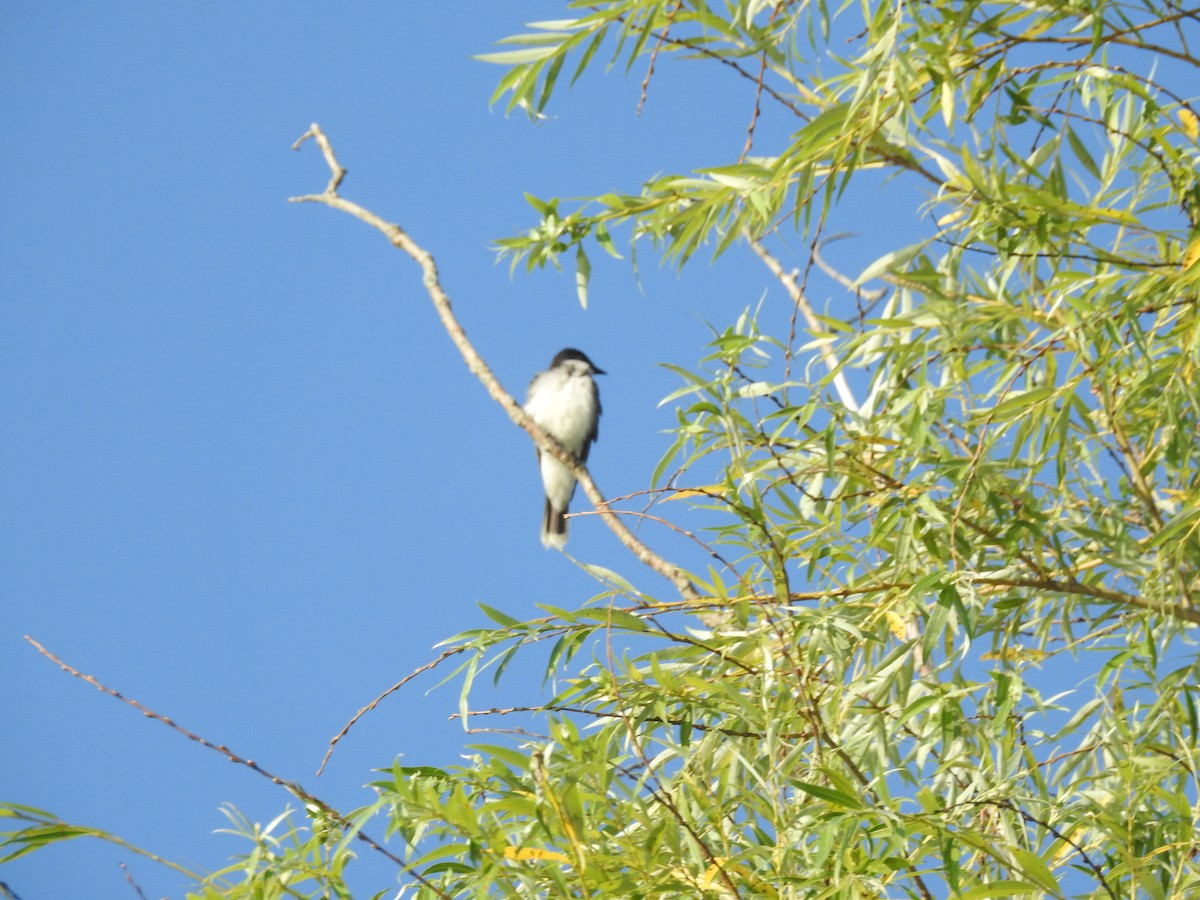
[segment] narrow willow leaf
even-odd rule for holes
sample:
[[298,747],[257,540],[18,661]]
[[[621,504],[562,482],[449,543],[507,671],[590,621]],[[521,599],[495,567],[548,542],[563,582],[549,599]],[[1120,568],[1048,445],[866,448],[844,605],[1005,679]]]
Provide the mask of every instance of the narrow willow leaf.
[[1184,133],[1194,142],[1200,139],[1200,119],[1189,109],[1185,108],[1179,110],[1178,116]]
[[576,287],[578,299],[582,308],[586,309],[588,304],[588,290],[590,281],[591,265],[582,244],[578,244],[576,254]]
[[1069,144],[1076,157],[1089,173],[1098,180],[1102,178],[1101,173],[1086,145],[1081,141],[1073,128],[1067,127],[1065,131]]
[[520,861],[549,861],[571,866],[572,862],[570,858],[559,852],[530,847],[507,847],[504,851],[504,857],[509,860]]
[[1187,245],[1183,254],[1180,267],[1185,271],[1191,269],[1200,259],[1200,235],[1192,239]]
[[947,129],[953,132],[953,126],[955,119],[955,89],[953,84],[948,79],[941,83],[940,98],[941,111],[943,122]]
[[577,19],[559,19],[557,20],[546,20],[527,22],[527,27],[533,28],[545,31],[560,32],[571,32],[581,26],[581,22]]
[[648,626],[640,617],[626,611],[613,608],[605,608],[603,609],[588,609],[579,611],[580,618],[590,619],[605,625],[612,625],[635,633],[648,631]]
[[846,793],[806,782],[799,781],[795,784],[799,789],[812,796],[843,808],[850,809],[863,809],[863,804],[859,799]]
[[503,626],[508,627],[514,626],[520,624],[519,620],[504,613],[486,604],[481,602],[477,604],[485,614],[494,621]]
[[1010,851],[1017,862],[1023,874],[1035,882],[1044,890],[1059,896],[1061,892],[1058,882],[1045,862],[1036,854],[1029,850],[1022,847],[1013,847]]
[[612,257],[618,259],[623,259],[622,255],[616,250],[608,230],[603,221],[600,221],[595,224],[594,234],[597,241],[602,248]]
[[589,41],[587,46],[581,55],[570,81],[573,86],[589,65],[596,51],[604,39],[607,33],[607,28],[600,28]]
[[864,270],[853,282],[851,288],[859,288],[867,282],[888,272],[901,270],[924,249],[924,243],[913,245],[885,254],[877,259]]
[[[636,592],[632,585],[623,577],[616,572],[608,568],[593,564],[580,564],[584,571],[601,582],[611,585],[628,594],[635,594]],[[581,616],[585,611],[580,611]]]
[[1027,415],[1034,409],[1045,404],[1054,398],[1057,393],[1057,389],[1052,387],[1044,387],[1018,392],[1011,392],[1006,398],[983,414],[992,421],[1001,422],[1008,421],[1018,417]]
[[966,891],[959,895],[964,900],[989,900],[989,898],[1002,898],[1018,896],[1025,894],[1040,893],[1041,889],[1035,884],[1026,881],[1010,880],[998,880]]
[[478,61],[503,65],[517,65],[545,60],[556,54],[558,47],[557,45],[548,47],[535,47],[519,50],[504,51],[473,56]]

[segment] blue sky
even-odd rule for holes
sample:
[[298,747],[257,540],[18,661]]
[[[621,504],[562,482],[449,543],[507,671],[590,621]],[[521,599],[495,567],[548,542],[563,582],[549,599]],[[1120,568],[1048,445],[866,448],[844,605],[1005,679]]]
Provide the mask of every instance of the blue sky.
[[[517,394],[560,347],[579,346],[611,374],[601,383],[605,412],[591,470],[609,497],[645,488],[675,418],[656,404],[679,383],[658,361],[689,365],[703,354],[708,322],[721,326],[761,300],[772,324],[785,323],[791,308],[760,264],[739,251],[680,277],[643,252],[640,286],[626,264],[596,258],[590,310],[579,309],[570,272],[511,276],[489,244],[535,222],[522,197],[634,191],[646,177],[736,160],[753,104],[752,87],[723,73],[660,63],[642,118],[635,115],[644,68],[596,70],[555,103],[541,126],[487,105],[501,69],[470,59],[527,21],[562,16],[560,3],[444,4],[6,4],[0,8],[0,109],[4,115],[0,335],[0,468],[0,669],[6,685],[0,796],[119,834],[162,855],[209,869],[244,847],[220,834],[222,802],[266,822],[291,800],[284,792],[58,671],[21,639],[28,633],[76,667],[347,810],[367,802],[370,771],[402,755],[407,763],[454,763],[466,738],[453,721],[457,690],[418,681],[357,726],[319,781],[313,774],[329,740],[360,705],[431,656],[438,640],[484,622],[478,601],[523,616],[540,603],[577,604],[597,590],[590,578],[537,541],[541,502],[533,449],[470,377],[436,320],[413,265],[363,225],[323,207],[288,205],[286,197],[321,190],[328,176],[316,148],[288,149],[313,120],[325,127],[349,173],[342,193],[402,225],[435,255],[461,321],[505,385]],[[0,876],[20,897],[131,897],[121,860],[150,896],[181,896],[181,878],[123,851],[79,841],[8,864]],[[595,521],[575,520],[570,551],[669,596]],[[535,660],[514,666],[500,691],[479,690],[477,707],[531,696],[541,673]],[[679,550],[664,534],[645,533],[664,552]],[[764,118],[759,135],[768,150],[773,124]]]

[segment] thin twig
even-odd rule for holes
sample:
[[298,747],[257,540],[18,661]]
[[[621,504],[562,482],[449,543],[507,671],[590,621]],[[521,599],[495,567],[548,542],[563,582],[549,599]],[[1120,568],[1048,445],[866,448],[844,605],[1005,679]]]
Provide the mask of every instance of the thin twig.
[[450,299],[441,284],[436,264],[431,254],[419,245],[397,224],[388,222],[369,210],[338,195],[336,190],[346,170],[338,163],[331,145],[316,123],[292,145],[297,150],[310,136],[317,142],[333,175],[324,193],[288,198],[291,203],[319,203],[353,216],[383,234],[394,247],[403,251],[419,265],[423,274],[423,283],[444,327],[472,373],[513,422],[527,432],[542,451],[551,454],[569,468],[605,523],[623,545],[641,562],[674,584],[679,593],[688,599],[699,599],[699,595],[684,570],[659,556],[642,543],[608,507],[608,503],[583,465],[527,415],[511,394],[502,387],[490,369],[474,348],[453,312]]
[[139,884],[135,880],[125,863],[121,862],[119,866],[124,874],[126,880],[136,893],[141,900],[147,900],[146,896]]
[[380,702],[419,675],[434,668],[446,659],[467,649],[465,644],[446,651],[430,662],[417,668],[381,693],[354,715],[331,740],[316,773],[317,777],[321,775],[336,745],[363,716],[377,707]]
[[[745,584],[745,577],[737,571],[735,567],[708,543],[704,541],[693,532],[687,530],[660,516],[637,510],[616,510],[617,515],[627,516],[656,523],[696,543],[704,552],[721,563],[726,570],[733,572],[741,583]],[[571,517],[599,515],[593,511],[582,511],[570,514]],[[675,489],[679,493],[686,494],[689,489]],[[614,503],[624,498],[619,498],[609,502]]]
[[[1099,601],[1134,607],[1200,625],[1200,609],[1188,607],[1083,583],[1076,580],[1062,581],[1049,578],[1015,578],[970,576],[970,583],[998,589],[1011,588],[1029,589],[1088,598]],[[904,591],[913,588],[917,582],[891,582],[860,587],[810,592],[792,592],[788,599],[792,603],[869,595],[889,590]],[[746,600],[769,599],[762,595],[730,598],[730,603]]]
[[837,270],[821,257],[821,250],[827,245],[837,241],[853,237],[851,232],[840,232],[828,236],[814,245],[812,249],[813,260],[824,273],[846,289],[854,292],[871,305],[875,304],[885,296],[890,289],[886,287],[873,290],[868,290],[856,285],[853,279]]
[[[761,109],[761,101],[768,62],[768,49],[765,45],[761,54],[759,71],[756,81],[755,98],[753,111],[747,131],[746,141],[739,159],[739,164],[744,161],[752,149],[755,131]],[[780,12],[786,5],[785,0],[781,0],[773,8],[765,27],[769,30]]]
[[[783,266],[765,247],[760,240],[746,234],[746,239],[754,251],[785,288],[793,302],[803,315],[810,329],[817,335],[826,331],[796,280],[795,274],[784,270]],[[831,347],[828,340],[818,339],[818,351],[829,370],[834,386],[843,405],[853,413],[857,413],[860,407],[848,385],[836,354]]]
[[[665,31],[656,33],[655,37],[668,44],[682,48],[709,59],[728,68],[732,68],[737,74],[753,83],[757,82],[756,77],[740,66],[735,60],[715,51],[701,43],[695,45],[691,40],[671,37]],[[811,117],[769,84],[764,84],[762,90],[804,122],[811,122]],[[615,15],[614,19],[624,25],[630,25],[624,15]]]
[[675,15],[682,4],[682,0],[676,0],[675,4],[666,16],[666,23],[663,31],[659,33],[656,44],[652,52],[647,70],[641,86],[641,91],[635,115],[640,118],[643,107],[647,97],[649,85],[654,73],[658,56],[666,39]]
[[[492,708],[453,714],[451,719],[490,715],[502,716],[519,713],[538,714],[550,712],[588,716],[599,719],[624,717],[622,713],[575,707],[549,705],[541,707],[529,707],[521,706],[505,708]],[[674,720],[658,716],[641,716],[638,721],[655,723],[673,728],[685,725],[697,731],[718,733],[726,736],[762,740],[766,736],[759,732],[715,726],[692,721]],[[806,732],[784,732],[773,735],[778,739],[793,740],[809,739],[812,735]]]
[[738,160],[739,164],[743,163],[753,147],[755,129],[760,115],[763,84],[767,65],[767,51],[763,50],[755,93],[754,105],[743,148]]

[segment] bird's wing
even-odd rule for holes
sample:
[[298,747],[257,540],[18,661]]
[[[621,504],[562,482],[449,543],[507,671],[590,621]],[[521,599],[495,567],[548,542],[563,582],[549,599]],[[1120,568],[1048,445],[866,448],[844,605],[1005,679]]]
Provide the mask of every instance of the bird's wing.
[[598,388],[593,379],[591,386],[591,390],[596,409],[596,415],[591,429],[584,439],[581,452],[579,456],[581,462],[586,464],[590,450],[591,445],[598,439],[599,430],[598,425],[602,409],[599,397]]

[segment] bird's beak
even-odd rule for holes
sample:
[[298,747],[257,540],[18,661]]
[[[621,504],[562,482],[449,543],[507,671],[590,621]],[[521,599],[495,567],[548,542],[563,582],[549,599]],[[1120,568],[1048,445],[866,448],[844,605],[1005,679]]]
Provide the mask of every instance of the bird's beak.
[[603,375],[607,374],[605,371],[598,368],[593,365],[592,368],[592,373],[595,375]]

